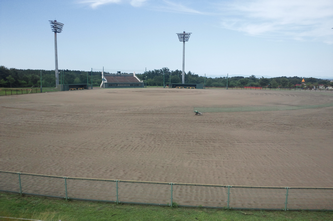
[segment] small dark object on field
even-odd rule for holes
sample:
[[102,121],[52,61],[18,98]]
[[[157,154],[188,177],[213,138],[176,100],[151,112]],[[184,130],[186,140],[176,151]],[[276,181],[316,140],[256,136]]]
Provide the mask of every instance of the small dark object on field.
[[194,110],[195,115],[202,115],[202,113],[196,110]]

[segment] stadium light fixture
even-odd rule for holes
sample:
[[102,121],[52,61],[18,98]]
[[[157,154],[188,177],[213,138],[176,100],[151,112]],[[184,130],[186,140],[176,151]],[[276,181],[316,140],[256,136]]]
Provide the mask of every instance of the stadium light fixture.
[[185,82],[185,42],[188,42],[190,37],[191,33],[186,33],[185,31],[182,33],[177,33],[178,37],[180,42],[183,42],[183,55],[182,72],[182,84],[186,83]]
[[57,20],[49,20],[51,27],[53,33],[54,31],[55,47],[55,74],[56,84],[56,88],[58,88],[59,84],[59,79],[58,68],[58,64],[57,47],[57,33],[61,33],[62,29],[64,24],[56,21]]

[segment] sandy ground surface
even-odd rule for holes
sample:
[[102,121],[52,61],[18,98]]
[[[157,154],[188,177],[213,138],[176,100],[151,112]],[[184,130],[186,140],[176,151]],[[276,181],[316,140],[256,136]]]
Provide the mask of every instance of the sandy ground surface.
[[252,186],[325,187],[333,187],[333,106],[317,108],[305,108],[297,110],[231,112],[208,112],[196,117],[192,111],[196,108],[213,108],[272,107],[279,107],[333,104],[333,92],[301,91],[231,90],[149,89],[96,89],[92,90],[8,96],[0,96],[0,170],[64,176],[129,180]]

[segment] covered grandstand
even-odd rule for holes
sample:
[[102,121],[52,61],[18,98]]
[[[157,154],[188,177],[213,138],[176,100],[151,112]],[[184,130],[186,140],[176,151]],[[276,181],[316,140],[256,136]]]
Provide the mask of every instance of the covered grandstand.
[[102,73],[102,82],[100,86],[100,87],[107,88],[120,88],[139,87],[144,87],[144,83],[134,74],[136,73],[128,74],[123,74],[119,73],[115,74],[106,74]]

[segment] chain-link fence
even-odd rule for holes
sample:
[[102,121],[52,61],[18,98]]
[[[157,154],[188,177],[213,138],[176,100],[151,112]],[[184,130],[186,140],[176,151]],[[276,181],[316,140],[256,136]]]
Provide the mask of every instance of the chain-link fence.
[[39,93],[41,92],[40,88],[3,88],[1,89],[0,90],[0,96],[3,95],[17,95],[24,94]]
[[79,200],[102,201],[106,202],[172,206],[197,207],[215,208],[238,209],[285,210],[333,210],[333,188],[297,187],[265,187],[235,186],[196,184],[153,182],[80,178],[41,175],[15,172],[0,171],[0,191],[17,193],[21,194],[35,195],[68,199]]

